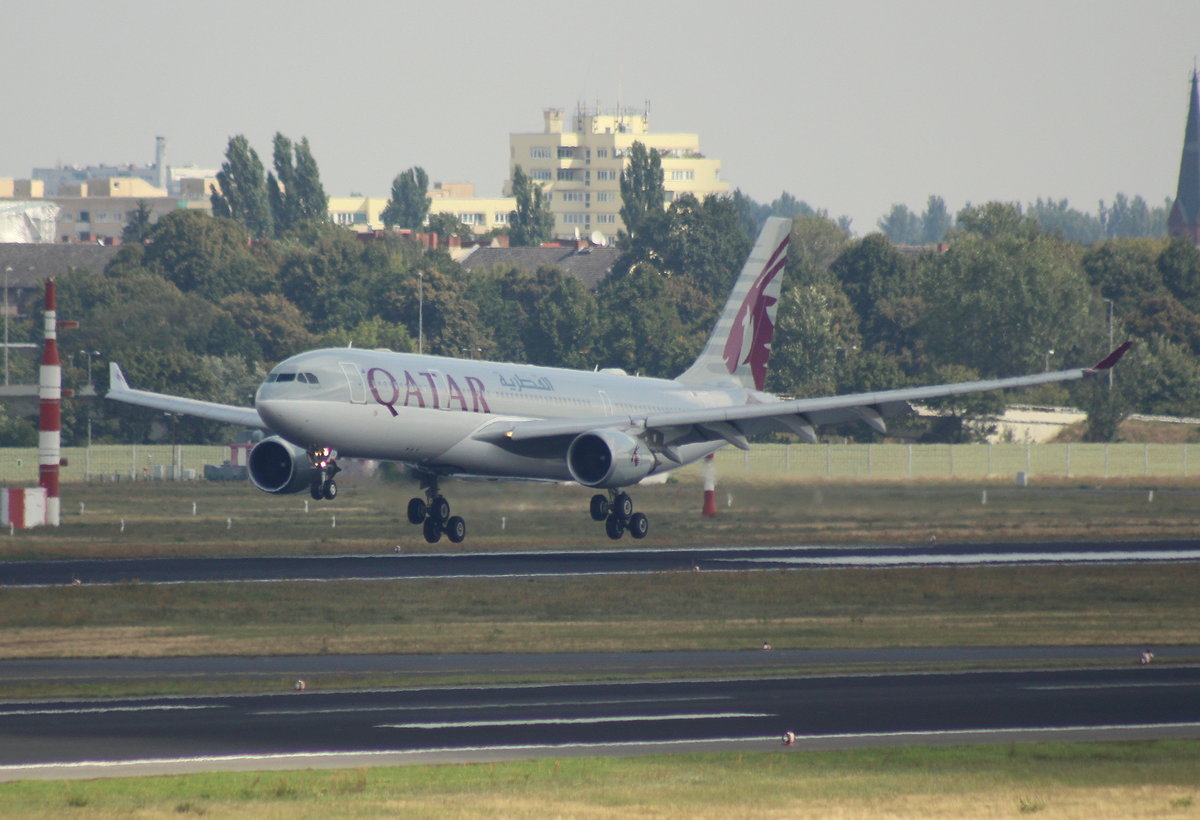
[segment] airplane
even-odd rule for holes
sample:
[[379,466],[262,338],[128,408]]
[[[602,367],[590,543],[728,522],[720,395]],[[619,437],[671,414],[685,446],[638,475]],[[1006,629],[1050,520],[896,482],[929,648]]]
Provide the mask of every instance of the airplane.
[[426,497],[411,498],[406,513],[431,544],[445,535],[456,544],[466,537],[466,522],[453,514],[439,484],[446,477],[572,481],[598,491],[590,500],[590,513],[612,539],[645,537],[650,527],[646,515],[635,511],[627,488],[644,479],[696,461],[727,445],[749,449],[748,437],[768,431],[790,432],[813,444],[820,426],[858,420],[883,434],[887,417],[910,412],[909,401],[1074,380],[1110,370],[1132,344],[1126,341],[1095,366],[1007,378],[836,396],[783,400],[763,390],[792,223],[789,219],[769,218],[762,229],[706,344],[693,364],[674,380],[634,376],[616,368],[587,371],[354,348],[328,348],[299,353],[274,366],[256,393],[253,407],[240,407],[131,389],[117,363],[110,363],[110,400],[265,430],[269,435],[254,446],[247,463],[252,484],[267,493],[309,492],[314,499],[334,499],[339,457],[399,461],[418,475]]

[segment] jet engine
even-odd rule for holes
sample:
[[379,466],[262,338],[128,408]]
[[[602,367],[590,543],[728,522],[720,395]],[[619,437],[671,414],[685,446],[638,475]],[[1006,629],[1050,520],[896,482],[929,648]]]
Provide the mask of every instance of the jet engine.
[[609,429],[600,429],[581,434],[572,441],[567,452],[567,464],[572,477],[582,485],[599,488],[617,488],[635,483],[650,473],[656,465],[656,459],[646,444],[620,431]]
[[257,443],[251,451],[248,460],[248,472],[253,484],[262,491],[275,494],[291,494],[309,489],[313,481],[321,477],[320,471],[313,467],[304,449],[296,446],[277,436],[272,436]]

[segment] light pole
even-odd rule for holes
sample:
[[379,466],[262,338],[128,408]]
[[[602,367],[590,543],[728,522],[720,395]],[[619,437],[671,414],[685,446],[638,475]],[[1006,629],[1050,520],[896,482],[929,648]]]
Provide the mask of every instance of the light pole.
[[[416,353],[425,354],[425,271],[417,270],[416,275]],[[9,383],[5,378],[5,384]],[[4,372],[8,372],[7,367]]]
[[1047,349],[1045,352],[1045,372],[1049,372],[1050,361],[1050,357],[1055,353],[1054,349]]
[[4,353],[3,357],[4,367],[4,382],[5,386],[9,386],[9,284],[9,280],[12,270],[12,266],[6,266],[5,270],[4,283],[3,308],[4,314]]
[[86,350],[85,352],[87,364],[87,386],[94,389],[92,374],[92,357],[101,355],[99,350]]
[[[1114,335],[1113,318],[1114,304],[1112,299],[1105,298],[1102,300],[1106,303],[1107,309],[1108,341],[1108,348],[1110,351],[1114,349]],[[1111,390],[1113,383],[1113,372],[1114,368],[1110,367],[1107,371],[1108,389]]]

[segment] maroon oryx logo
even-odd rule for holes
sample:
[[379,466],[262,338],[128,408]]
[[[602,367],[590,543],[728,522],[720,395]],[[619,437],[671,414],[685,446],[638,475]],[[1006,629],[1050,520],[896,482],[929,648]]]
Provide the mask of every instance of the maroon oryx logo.
[[765,295],[767,290],[786,265],[786,249],[790,236],[783,240],[771,256],[754,282],[738,310],[724,348],[724,359],[730,373],[734,375],[741,366],[749,363],[755,390],[764,389],[766,370],[775,324],[770,312],[777,302],[777,298]]

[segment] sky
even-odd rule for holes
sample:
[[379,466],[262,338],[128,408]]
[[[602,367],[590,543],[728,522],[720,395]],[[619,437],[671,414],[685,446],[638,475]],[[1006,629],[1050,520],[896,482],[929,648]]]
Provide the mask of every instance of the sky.
[[244,133],[269,166],[273,133],[309,139],[328,195],[387,196],[396,173],[420,164],[434,181],[475,183],[478,195],[497,196],[507,174],[509,133],[540,132],[543,108],[649,106],[651,131],[697,133],[704,153],[722,162],[722,179],[762,203],[787,192],[835,216],[848,215],[857,234],[869,233],[896,202],[920,212],[935,193],[954,211],[969,203],[1052,198],[1093,213],[1119,191],[1158,204],[1175,194],[1191,73],[1200,54],[1200,3],[1195,0],[1007,0],[1003,2],[892,0],[813,2],[614,0],[590,4],[498,0],[484,4],[244,0],[233,2],[6,0],[0,4],[0,26],[7,34],[0,56],[0,177],[28,178],[35,166],[153,163],[155,136],[167,137],[167,163],[219,167],[229,136]]

